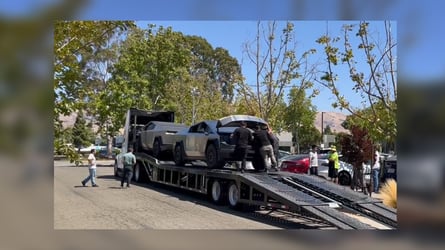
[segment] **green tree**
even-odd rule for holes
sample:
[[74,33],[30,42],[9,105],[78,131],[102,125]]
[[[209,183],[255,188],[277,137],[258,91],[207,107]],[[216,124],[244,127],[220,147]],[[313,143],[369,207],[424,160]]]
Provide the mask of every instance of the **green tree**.
[[310,66],[307,60],[309,55],[315,53],[314,49],[303,52],[299,58],[296,49],[296,42],[294,39],[294,25],[290,22],[286,22],[282,30],[281,34],[277,34],[278,22],[271,21],[264,25],[260,22],[257,23],[257,34],[254,41],[245,45],[245,49],[249,62],[256,66],[256,83],[241,84],[238,88],[239,94],[243,96],[244,106],[249,107],[250,113],[254,113],[266,120],[280,120],[274,116],[278,116],[276,108],[282,102],[285,89],[290,86],[295,86],[303,90],[313,87],[311,80],[315,72],[315,66]]
[[221,118],[219,117],[229,114],[235,81],[240,78],[240,68],[235,59],[229,55],[227,51],[221,48],[214,49],[205,39],[194,36],[184,36],[181,32],[176,32],[170,27],[165,28],[149,25],[147,29],[133,28],[122,45],[119,60],[116,64],[108,91],[103,94],[104,103],[108,103],[109,109],[115,112],[113,124],[123,125],[123,115],[128,108],[133,107],[144,109],[166,109],[176,112],[176,118],[178,122],[191,124],[193,115],[196,120]]
[[79,113],[72,129],[72,138],[74,146],[77,147],[80,151],[80,148],[88,146],[94,143],[95,136],[94,135],[92,131],[91,123],[87,125],[86,120],[82,117],[82,113]]
[[284,121],[285,127],[287,131],[291,131],[296,141],[297,152],[299,153],[301,145],[302,146],[308,149],[311,144],[317,144],[319,136],[320,136],[315,127],[314,122],[316,114],[316,108],[311,104],[311,99],[306,97],[306,93],[304,89],[300,89],[295,87],[290,90],[289,95],[289,104],[284,114]]
[[332,135],[333,133],[330,126],[328,125],[326,125],[323,132],[325,136],[326,135]]
[[233,102],[234,92],[234,87],[242,81],[241,72],[241,68],[236,58],[231,57],[229,53],[226,49],[219,47],[214,49],[204,38],[196,36],[185,36],[186,42],[190,48],[192,56],[190,68],[190,74],[193,78],[200,79],[206,82],[205,84],[208,91],[221,93],[224,101],[228,103]]
[[[62,131],[63,127],[59,118],[62,115],[69,115],[74,112],[78,112],[82,111],[91,116],[96,116],[93,99],[105,86],[98,81],[96,75],[97,71],[92,70],[94,66],[102,65],[104,62],[98,62],[99,55],[107,48],[107,45],[112,38],[134,25],[132,22],[110,21],[103,22],[95,21],[60,21],[55,23],[54,38],[54,94],[55,98],[54,113],[54,147],[57,150],[66,145],[63,141]],[[63,152],[69,149],[62,149]]]
[[[382,22],[385,32],[384,34],[378,33],[379,37],[384,37],[383,42],[372,35],[376,32],[370,31],[368,22],[359,22],[358,25],[343,25],[343,41],[340,37],[332,38],[327,34],[319,38],[317,42],[323,45],[326,56],[327,66],[327,70],[319,82],[324,86],[330,89],[336,99],[332,106],[347,110],[353,115],[350,122],[363,129],[369,132],[369,135],[373,141],[379,141],[384,140],[394,142],[397,134],[396,118],[397,106],[396,46],[392,33],[392,22],[388,21]],[[356,107],[352,106],[344,95],[339,90],[340,83],[335,70],[340,62],[346,64],[349,71],[349,76],[352,83],[351,88],[362,97],[362,107]],[[357,45],[350,38],[350,33],[356,31]],[[358,60],[363,62],[368,66],[365,68],[358,68]],[[343,45],[342,50],[334,44],[342,41]]]

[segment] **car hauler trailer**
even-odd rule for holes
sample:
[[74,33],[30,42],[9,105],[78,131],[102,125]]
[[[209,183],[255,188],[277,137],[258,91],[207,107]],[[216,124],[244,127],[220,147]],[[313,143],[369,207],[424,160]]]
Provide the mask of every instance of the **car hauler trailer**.
[[[216,204],[227,204],[232,208],[263,207],[285,210],[297,213],[309,215],[322,220],[340,229],[372,229],[373,227],[343,213],[337,209],[341,207],[360,212],[364,215],[378,220],[391,228],[396,228],[396,211],[383,207],[380,201],[365,196],[317,177],[289,173],[279,172],[268,174],[263,172],[259,173],[249,171],[242,173],[230,167],[219,169],[211,169],[205,166],[188,165],[176,166],[173,162],[161,161],[143,152],[135,151],[137,162],[134,168],[134,181],[139,182],[145,181],[159,183],[207,195]],[[139,127],[139,122],[147,123],[156,119],[174,119],[173,112],[150,112],[132,109],[127,114],[125,129],[125,138],[122,151],[127,153],[128,145],[134,145],[135,140],[134,130]],[[121,172],[119,154],[115,161],[114,172],[115,176],[119,176]],[[379,213],[378,217],[374,213]]]

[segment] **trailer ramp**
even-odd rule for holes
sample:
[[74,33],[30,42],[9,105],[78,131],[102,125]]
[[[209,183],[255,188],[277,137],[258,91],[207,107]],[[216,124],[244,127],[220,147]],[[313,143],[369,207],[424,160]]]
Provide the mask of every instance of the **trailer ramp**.
[[240,201],[248,202],[253,200],[255,202],[255,197],[248,197],[249,194],[264,199],[263,201],[269,202],[278,203],[292,211],[303,213],[307,213],[315,217],[325,221],[341,229],[374,229],[374,228],[340,212],[330,206],[330,203],[314,197],[308,194],[283,183],[266,174],[258,174],[248,173],[248,174],[239,174],[241,185],[249,186],[251,190],[248,192],[241,190],[241,194]]
[[342,204],[343,206],[358,212],[366,216],[377,220],[393,228],[397,228],[397,210],[393,208],[385,206],[382,201],[352,190],[347,186],[341,186],[316,176],[281,172],[277,175],[280,178],[289,178],[293,181],[324,195]]

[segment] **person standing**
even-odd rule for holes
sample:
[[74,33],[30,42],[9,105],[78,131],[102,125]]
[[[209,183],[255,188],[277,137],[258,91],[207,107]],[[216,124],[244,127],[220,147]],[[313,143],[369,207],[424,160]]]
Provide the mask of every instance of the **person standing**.
[[374,193],[378,193],[379,186],[379,182],[380,164],[380,153],[376,150],[374,154],[374,163],[372,167],[372,181],[373,191]]
[[[237,169],[241,170],[243,173],[246,169],[246,162],[248,146],[252,141],[252,132],[247,128],[247,124],[244,120],[240,122],[240,127],[236,129],[232,135],[232,138],[235,144],[234,155],[236,162]],[[241,166],[240,164],[241,161]]]
[[273,151],[275,158],[276,161],[278,161],[279,157],[279,138],[275,135],[277,134],[273,133],[271,128],[269,125],[268,130],[268,131],[272,138],[272,143]]
[[95,149],[91,149],[90,153],[88,157],[89,171],[89,175],[82,181],[81,182],[83,186],[85,186],[87,182],[91,180],[92,186],[93,187],[99,187],[96,183],[95,179],[96,175],[96,166]]
[[340,166],[339,163],[339,159],[337,151],[335,146],[331,146],[331,152],[328,159],[329,161],[329,166],[328,175],[334,183],[335,183],[339,182],[337,180],[338,170]]
[[309,156],[310,162],[310,175],[318,175],[318,160],[317,147],[316,145],[312,145],[312,151],[311,151]]
[[260,125],[254,135],[255,139],[254,138],[254,143],[259,149],[260,154],[265,168],[267,169],[268,164],[267,162],[267,158],[269,157],[271,161],[271,168],[272,168],[277,171],[278,170],[277,165],[277,163],[274,154],[272,145],[273,141],[273,139],[271,135],[268,131],[268,129],[267,125]]
[[125,180],[126,180],[127,184],[127,188],[129,188],[130,187],[131,179],[133,175],[133,167],[136,163],[136,158],[134,154],[133,153],[133,149],[131,148],[129,148],[127,153],[126,153],[122,156],[123,160],[124,169],[123,170],[123,175],[121,181],[121,188],[123,188]]
[[361,188],[362,188],[364,183],[363,180],[363,171],[365,162],[363,149],[360,148],[358,144],[354,143],[351,147],[351,152],[349,155],[349,160],[353,166],[353,174],[351,184],[351,189],[355,191],[360,187]]

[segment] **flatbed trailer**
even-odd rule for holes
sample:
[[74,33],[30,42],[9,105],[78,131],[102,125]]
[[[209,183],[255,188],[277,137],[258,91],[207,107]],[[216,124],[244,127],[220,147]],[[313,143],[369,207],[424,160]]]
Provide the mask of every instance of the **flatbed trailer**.
[[[236,209],[252,207],[263,207],[288,211],[312,216],[328,223],[340,229],[374,229],[373,227],[341,212],[338,208],[343,207],[361,212],[369,217],[376,219],[392,228],[396,227],[396,220],[395,211],[388,209],[374,200],[370,201],[363,198],[362,194],[357,193],[354,197],[351,192],[334,188],[329,182],[317,177],[283,172],[275,172],[271,173],[248,171],[243,173],[232,168],[212,169],[203,164],[176,166],[173,162],[161,161],[143,152],[134,152],[137,162],[134,168],[133,180],[137,182],[152,182],[200,193],[208,196],[212,202],[219,204],[227,204],[231,207]],[[137,121],[137,117],[134,113],[128,112],[125,131],[134,131],[135,125],[130,125],[133,121]],[[117,157],[114,168],[115,176],[119,176],[123,173]],[[124,152],[126,152],[128,145],[132,145],[131,137],[127,133]],[[158,112],[156,116],[167,117]]]
[[[268,174],[263,172],[259,173],[249,171],[242,173],[233,169],[210,169],[204,166],[176,166],[171,162],[164,162],[144,153],[135,153],[137,160],[134,171],[134,181],[139,182],[152,182],[200,193],[208,196],[213,203],[226,205],[226,204],[235,209],[240,209],[248,207],[264,207],[274,209],[278,209],[308,215],[326,222],[340,229],[374,229],[373,227],[357,220],[338,211],[339,203],[322,195],[310,193],[306,190],[302,190],[286,183],[282,177],[281,173]],[[115,166],[115,175],[120,176],[120,170]]]

